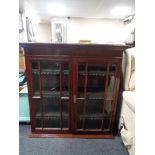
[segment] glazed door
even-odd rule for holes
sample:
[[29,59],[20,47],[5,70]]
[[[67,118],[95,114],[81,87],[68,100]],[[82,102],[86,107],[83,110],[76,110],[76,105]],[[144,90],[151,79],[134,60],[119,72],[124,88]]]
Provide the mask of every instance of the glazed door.
[[32,61],[31,64],[31,82],[32,86],[31,99],[31,107],[33,110],[31,119],[33,123],[33,128],[37,131],[41,130],[41,132],[44,131],[61,131],[63,132],[69,130],[69,114],[70,92],[70,64],[67,62],[61,62],[49,61],[45,60],[47,61]]
[[112,111],[114,108],[114,87],[116,86],[115,81],[116,83],[115,77],[117,70],[116,64],[115,64],[108,62],[97,62],[97,63],[93,61],[91,63],[90,61],[87,63],[79,62],[75,63],[75,85],[73,98],[74,100],[75,120],[74,127],[74,131],[80,133],[84,132],[89,133],[98,133],[111,132],[111,127],[113,119],[113,116]]

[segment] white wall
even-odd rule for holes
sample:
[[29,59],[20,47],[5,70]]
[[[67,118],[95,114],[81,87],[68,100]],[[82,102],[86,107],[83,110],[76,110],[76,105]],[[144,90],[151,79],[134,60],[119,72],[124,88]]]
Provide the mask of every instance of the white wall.
[[38,26],[38,33],[37,42],[45,42],[50,43],[52,38],[51,27],[51,23],[39,23]]
[[[67,43],[78,43],[80,39],[81,40],[90,40],[94,43],[115,43],[117,44],[124,43],[127,37],[128,32],[129,34],[129,29],[131,29],[131,25],[130,27],[122,22],[123,21],[108,19],[94,19],[76,18],[72,18],[68,20],[65,19],[65,20],[67,27]],[[39,23],[38,26],[38,35],[36,41],[39,42],[44,42],[51,43],[52,41],[51,23]],[[28,36],[24,35],[24,39],[20,39],[21,42],[21,40],[24,41],[28,38],[26,37]]]
[[31,37],[32,41],[32,42],[36,42],[37,41],[38,33],[37,29],[38,27],[38,20],[36,16],[34,15],[36,14],[34,14],[28,10],[22,10],[22,14],[23,12],[22,16],[23,22],[23,26],[24,30],[23,31],[19,33],[19,42],[28,42],[27,32],[26,21],[26,17],[28,17],[32,24],[34,33],[35,33],[35,35],[32,39]]
[[19,42],[28,42],[26,28],[26,19],[25,12],[23,12],[22,16],[23,24],[23,28],[24,30],[23,31],[19,33]]
[[133,32],[135,28],[135,18],[133,18],[133,19],[130,23],[126,23],[125,26],[125,39],[127,43],[133,43],[133,40],[135,40],[135,34]]
[[124,43],[125,33],[125,25],[122,21],[106,19],[103,20],[99,19],[79,19],[81,18],[73,19],[72,18],[67,21],[67,42],[70,43],[78,43],[79,40],[90,40],[94,43],[110,43],[110,42],[118,44],[120,43]]

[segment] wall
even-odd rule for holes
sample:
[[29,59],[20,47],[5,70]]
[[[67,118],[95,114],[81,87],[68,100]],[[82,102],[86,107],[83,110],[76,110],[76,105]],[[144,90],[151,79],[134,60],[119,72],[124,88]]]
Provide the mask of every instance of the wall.
[[[123,23],[122,21],[109,19],[94,19],[76,18],[70,18],[72,19],[65,20],[67,27],[67,37],[66,42],[69,43],[78,43],[80,39],[81,40],[90,40],[94,43],[111,43],[122,44],[126,40],[127,36],[129,33],[129,29],[130,29],[128,25]],[[51,27],[51,23],[39,23],[38,26],[38,35],[36,41],[37,42],[45,42],[49,43],[52,42],[52,36]],[[27,37],[25,33],[23,31],[23,37],[21,33],[20,36],[20,41],[27,40]]]
[[32,17],[30,10],[29,12],[29,10],[22,10],[23,27],[24,29],[23,31],[19,33],[19,42],[28,42],[28,35],[26,23],[26,18],[28,18],[31,22],[33,27],[33,31],[35,35],[34,34],[33,38],[30,39],[32,39],[31,42],[35,42],[37,41],[38,33],[38,20],[35,16],[35,15],[34,13]]
[[23,22],[23,26],[24,30],[23,31],[19,33],[19,42],[28,42],[27,38],[26,25],[26,18],[25,13],[23,10],[22,18]]
[[125,42],[128,43],[133,43],[134,40],[135,42],[135,18],[133,18],[131,22],[127,23],[129,22],[125,23]]
[[38,33],[37,42],[45,42],[50,43],[52,38],[51,28],[51,24],[49,23],[39,23],[38,26]]
[[125,24],[121,21],[117,20],[105,19],[82,19],[78,18],[72,19],[72,18],[68,20],[67,21],[67,42],[70,43],[78,43],[79,40],[90,40],[94,43],[115,43],[117,44],[124,43],[125,35]]

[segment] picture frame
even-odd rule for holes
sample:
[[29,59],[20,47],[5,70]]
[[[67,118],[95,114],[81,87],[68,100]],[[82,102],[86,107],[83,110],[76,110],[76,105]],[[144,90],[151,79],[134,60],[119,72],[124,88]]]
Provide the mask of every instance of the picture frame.
[[23,20],[22,13],[23,15],[22,11],[19,10],[19,33],[23,32],[24,31]]
[[67,26],[66,21],[62,20],[58,20],[60,19],[56,20],[53,20],[52,23],[52,42],[55,43],[65,43],[67,39]]

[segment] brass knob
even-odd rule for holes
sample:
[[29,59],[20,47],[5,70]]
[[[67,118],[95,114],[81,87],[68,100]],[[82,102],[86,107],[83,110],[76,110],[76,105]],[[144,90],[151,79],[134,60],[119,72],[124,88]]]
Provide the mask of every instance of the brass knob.
[[73,101],[76,105],[76,95],[74,95],[73,97]]

